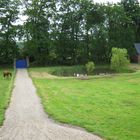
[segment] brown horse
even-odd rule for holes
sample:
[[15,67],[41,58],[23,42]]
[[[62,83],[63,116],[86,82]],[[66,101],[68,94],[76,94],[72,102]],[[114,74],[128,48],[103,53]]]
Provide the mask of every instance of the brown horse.
[[3,74],[4,79],[6,76],[7,78],[12,77],[12,73],[8,71],[4,71]]

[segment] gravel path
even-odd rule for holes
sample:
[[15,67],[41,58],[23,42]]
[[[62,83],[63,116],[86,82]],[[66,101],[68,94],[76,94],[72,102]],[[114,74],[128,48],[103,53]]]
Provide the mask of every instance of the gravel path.
[[27,70],[23,69],[22,70],[18,70],[17,73],[15,81],[15,88],[14,88],[12,97],[10,105],[6,112],[6,119],[2,128],[0,128],[0,140],[102,140],[99,137],[79,129],[55,123],[55,122],[48,118],[47,114],[45,113],[44,112],[39,98],[36,94],[36,91],[31,79],[28,75]]

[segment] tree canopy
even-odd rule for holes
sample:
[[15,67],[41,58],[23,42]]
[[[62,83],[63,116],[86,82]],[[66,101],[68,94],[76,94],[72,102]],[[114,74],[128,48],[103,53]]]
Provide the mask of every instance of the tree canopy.
[[[131,59],[136,53],[133,44],[136,42],[140,42],[140,5],[138,0],[123,0],[119,3],[115,4],[101,4],[95,3],[91,0],[54,0],[50,1],[46,0],[31,0],[25,1],[25,0],[21,3],[17,0],[0,0],[0,62],[7,61],[11,60],[14,57],[18,57],[18,48],[16,42],[17,35],[21,38],[24,45],[22,49],[22,56],[28,56],[35,64],[42,65],[58,64],[65,65],[84,64],[90,61],[94,61],[96,63],[110,63],[111,55],[111,51],[113,47],[118,48],[126,48]],[[28,17],[26,22],[21,26],[15,26],[14,24],[18,17],[20,11],[19,6],[26,7],[23,14]]]

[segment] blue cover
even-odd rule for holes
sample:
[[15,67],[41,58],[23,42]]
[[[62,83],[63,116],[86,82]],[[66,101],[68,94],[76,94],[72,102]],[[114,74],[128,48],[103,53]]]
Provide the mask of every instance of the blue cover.
[[22,59],[24,60],[16,60],[16,68],[27,68],[27,64],[26,60]]

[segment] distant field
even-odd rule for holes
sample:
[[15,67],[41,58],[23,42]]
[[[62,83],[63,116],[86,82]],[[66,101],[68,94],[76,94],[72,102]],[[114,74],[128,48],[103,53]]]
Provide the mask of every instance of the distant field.
[[[1,68],[0,73],[0,125],[2,125],[4,119],[5,113],[5,111],[8,105],[10,99],[12,86],[13,84],[13,78],[5,78],[4,80],[3,75],[3,71]],[[12,69],[8,69],[13,73],[14,76],[14,73]]]
[[33,68],[29,70],[32,77],[33,81],[37,88],[38,94],[41,98],[45,111],[53,118],[61,122],[79,126],[85,128],[85,129],[94,133],[106,139],[111,140],[139,140],[140,138],[140,78],[140,71],[130,74],[121,74],[117,76],[97,77],[99,76],[93,77],[89,80],[79,80],[75,78],[58,79],[54,77],[48,78],[47,77],[43,78],[40,74],[36,78],[35,73],[41,72],[42,73],[51,68]]

